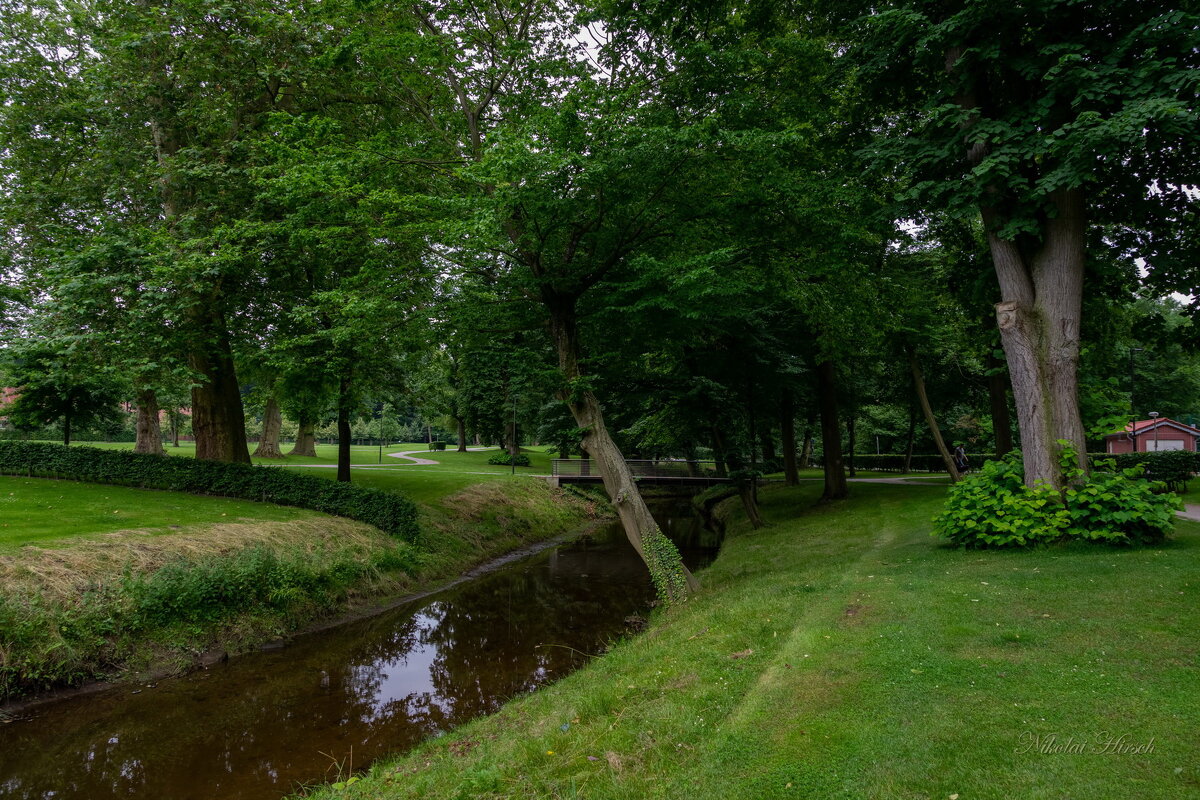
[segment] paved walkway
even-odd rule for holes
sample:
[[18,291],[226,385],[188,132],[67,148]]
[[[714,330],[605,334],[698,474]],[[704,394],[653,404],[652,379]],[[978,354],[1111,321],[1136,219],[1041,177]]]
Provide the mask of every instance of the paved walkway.
[[[385,455],[393,458],[404,459],[414,465],[437,465],[441,462],[434,460],[416,456],[415,453],[438,452],[444,451],[437,451],[419,450],[394,453],[389,453]],[[479,451],[490,449],[483,447],[467,447],[468,452]]]
[[1184,510],[1177,512],[1177,516],[1190,520],[1196,521],[1200,521],[1200,505],[1194,504],[1185,504]]

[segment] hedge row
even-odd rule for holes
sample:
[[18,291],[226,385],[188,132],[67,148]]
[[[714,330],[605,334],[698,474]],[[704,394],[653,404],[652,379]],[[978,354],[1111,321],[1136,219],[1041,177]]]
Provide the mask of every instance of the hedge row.
[[[1200,473],[1200,452],[1182,451],[1161,451],[1118,454],[1092,453],[1088,456],[1090,461],[1114,460],[1117,468],[1122,469],[1140,465],[1144,468],[1147,478],[1174,484],[1185,483],[1194,473]],[[854,454],[854,466],[859,469],[889,472],[903,472],[905,456],[901,454]],[[939,454],[913,454],[909,471],[918,472],[945,472],[945,465]],[[970,465],[974,469],[980,468],[984,462],[997,459],[996,454],[969,454]]]
[[361,521],[408,542],[415,543],[419,533],[416,508],[410,500],[398,494],[334,481],[277,467],[195,460],[191,458],[140,454],[130,452],[32,442],[0,441],[0,474],[72,479],[90,482],[230,497],[304,508]]

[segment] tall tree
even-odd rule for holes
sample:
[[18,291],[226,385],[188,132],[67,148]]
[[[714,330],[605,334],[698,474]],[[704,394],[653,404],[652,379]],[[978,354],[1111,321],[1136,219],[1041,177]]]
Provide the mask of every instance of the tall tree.
[[1063,486],[1059,441],[1069,442],[1086,468],[1084,427],[1078,405],[1078,368],[1085,267],[1095,225],[1106,223],[1144,232],[1153,241],[1192,213],[1191,187],[1200,184],[1200,113],[1196,106],[1196,77],[1200,64],[1200,15],[1162,0],[1054,0],[1036,5],[988,1],[900,1],[874,5],[850,32],[863,79],[888,118],[879,152],[890,165],[902,164],[914,174],[910,197],[925,206],[981,215],[1002,295],[995,313],[1013,385],[1027,482]]

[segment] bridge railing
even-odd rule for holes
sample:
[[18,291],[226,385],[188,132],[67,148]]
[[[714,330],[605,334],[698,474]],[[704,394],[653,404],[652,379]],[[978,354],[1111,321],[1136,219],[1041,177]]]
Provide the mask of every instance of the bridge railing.
[[[710,478],[716,476],[716,462],[712,461],[660,459],[662,460],[627,460],[626,463],[635,477],[662,478]],[[597,467],[591,459],[552,459],[552,475],[560,477],[573,477],[600,476]]]

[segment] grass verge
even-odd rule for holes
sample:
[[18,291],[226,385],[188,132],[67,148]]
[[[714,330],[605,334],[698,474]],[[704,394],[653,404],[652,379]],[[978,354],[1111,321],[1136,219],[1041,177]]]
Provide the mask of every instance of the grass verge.
[[1174,541],[1134,551],[1079,544],[1027,552],[959,552],[929,538],[929,521],[945,494],[940,486],[855,485],[852,501],[816,507],[819,485],[763,490],[762,507],[772,526],[752,533],[733,504],[723,554],[701,577],[705,588],[691,602],[657,614],[650,628],[552,687],[512,702],[496,715],[471,723],[396,760],[375,765],[360,781],[314,792],[318,798],[514,797],[661,798],[1107,798],[1200,796],[1200,745],[1193,735],[1200,721],[1200,650],[1194,633],[1200,623],[1195,577],[1200,563],[1200,526],[1182,521]]
[[50,688],[147,672],[180,671],[215,652],[239,652],[320,621],[355,612],[418,591],[517,547],[568,532],[598,515],[597,504],[551,489],[542,481],[499,482],[457,490],[438,507],[423,507],[421,544],[411,545],[361,523],[302,510],[245,501],[45,479],[3,478],[0,482],[4,527],[0,531],[0,702]]

